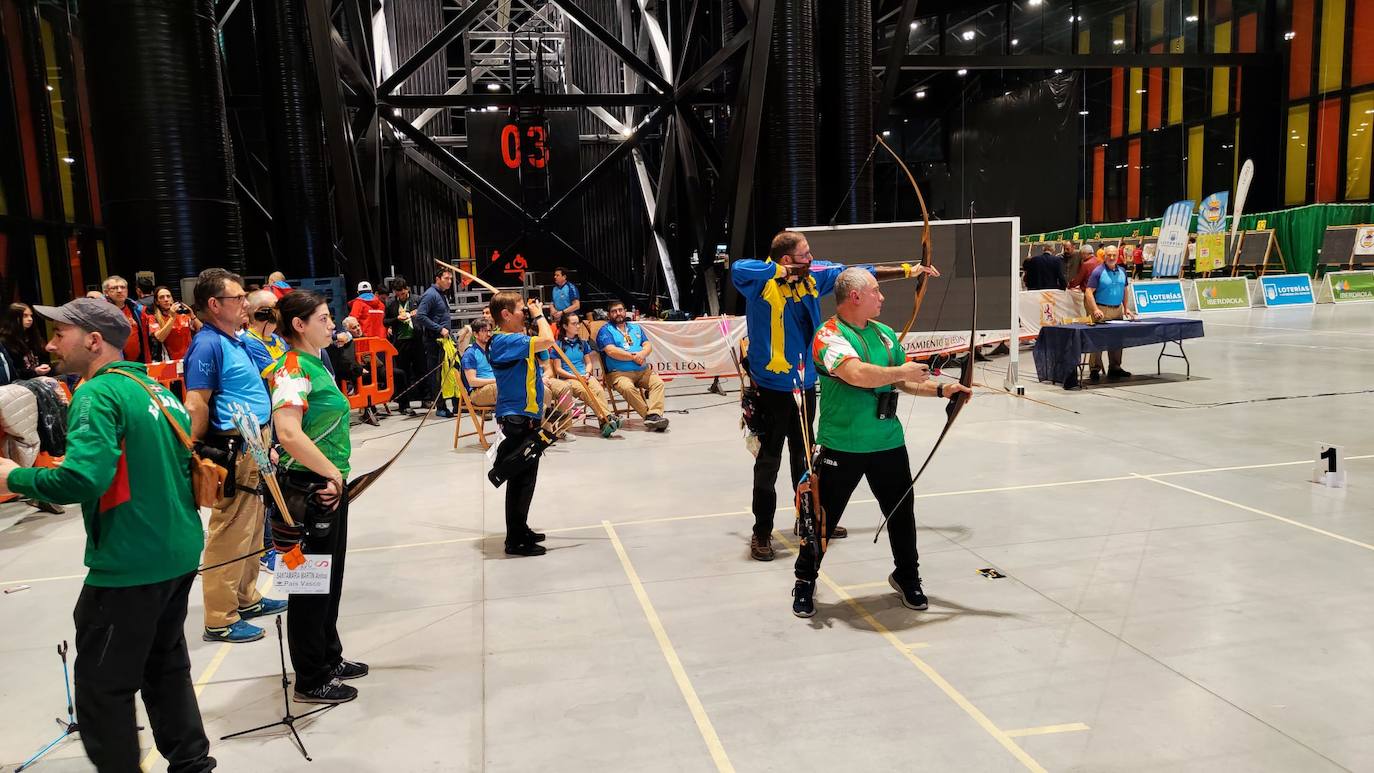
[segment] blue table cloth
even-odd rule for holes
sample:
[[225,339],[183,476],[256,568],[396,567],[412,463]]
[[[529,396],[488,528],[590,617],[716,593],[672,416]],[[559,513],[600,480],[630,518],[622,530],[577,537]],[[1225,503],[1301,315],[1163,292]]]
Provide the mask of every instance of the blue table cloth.
[[1114,322],[1091,325],[1080,323],[1042,327],[1033,350],[1034,359],[1038,380],[1062,384],[1071,377],[1075,380],[1082,353],[1140,346],[1158,343],[1180,342],[1184,339],[1204,337],[1202,320],[1166,317],[1154,317],[1131,322]]

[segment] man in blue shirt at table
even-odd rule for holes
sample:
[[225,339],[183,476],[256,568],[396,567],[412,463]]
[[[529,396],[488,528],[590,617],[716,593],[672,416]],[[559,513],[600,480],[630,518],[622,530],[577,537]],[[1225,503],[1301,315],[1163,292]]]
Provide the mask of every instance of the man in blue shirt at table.
[[[630,407],[644,419],[645,426],[652,431],[664,432],[670,421],[663,416],[665,386],[655,369],[646,363],[652,347],[639,323],[628,320],[624,303],[616,299],[608,308],[610,321],[598,331],[596,343],[611,386],[625,398]],[[648,392],[647,402],[641,390]]]
[[[822,322],[819,299],[833,292],[835,282],[846,265],[814,260],[804,234],[784,230],[773,237],[766,260],[742,259],[730,263],[731,279],[745,301],[749,344],[747,371],[758,392],[758,406],[764,425],[754,467],[752,505],[755,520],[749,551],[754,560],[769,561],[775,557],[771,539],[777,502],[776,485],[784,440],[788,445],[792,489],[807,467],[803,449],[812,442],[816,412],[816,373],[811,352],[812,339]],[[879,281],[905,278],[925,272],[938,277],[936,269],[904,264],[899,267],[868,268]],[[791,393],[798,384],[798,363],[806,369],[801,376],[807,419],[805,444],[802,434],[803,425]],[[832,538],[846,537],[846,529],[837,526]]]
[[555,284],[551,293],[551,300],[554,311],[552,316],[555,324],[559,323],[563,315],[580,311],[580,295],[575,285],[568,281],[566,268],[560,267],[555,270],[554,275]]
[[[1136,316],[1126,309],[1125,298],[1130,276],[1119,262],[1119,252],[1116,245],[1107,247],[1102,263],[1092,271],[1084,286],[1084,301],[1086,309],[1095,323],[1113,320],[1132,319]],[[1123,349],[1118,348],[1109,351],[1109,365],[1106,377],[1110,380],[1129,377],[1130,373],[1121,368]],[[1095,351],[1090,354],[1090,382],[1096,383],[1100,382],[1102,367],[1101,352]]]

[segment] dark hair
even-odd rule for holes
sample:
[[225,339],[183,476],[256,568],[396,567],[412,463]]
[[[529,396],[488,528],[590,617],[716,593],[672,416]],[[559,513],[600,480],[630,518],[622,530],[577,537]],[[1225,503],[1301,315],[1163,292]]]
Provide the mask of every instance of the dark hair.
[[277,302],[276,307],[279,318],[278,330],[283,337],[293,343],[299,341],[299,333],[294,327],[293,322],[297,319],[307,321],[313,315],[320,305],[326,304],[327,300],[321,295],[311,291],[298,289],[281,297]]
[[492,327],[492,321],[483,317],[478,317],[469,324],[471,331],[474,335]]
[[222,268],[211,268],[203,271],[198,275],[193,294],[194,306],[197,311],[202,311],[208,308],[208,300],[223,293],[227,283],[231,282],[243,285],[243,280],[241,276]]
[[154,283],[152,279],[145,277],[140,277],[136,279],[136,285],[139,290],[145,293],[148,293],[154,289]]
[[521,297],[518,292],[510,291],[503,291],[494,294],[489,303],[488,307],[491,313],[493,321],[498,323],[502,318],[501,311],[514,311],[520,307],[521,303]]
[[618,306],[618,307],[625,308],[625,304],[622,300],[618,299],[612,299],[607,305],[607,309],[608,311]]
[[770,259],[776,261],[786,254],[790,254],[806,237],[802,234],[797,232],[784,230],[775,235],[770,243],[769,254]]
[[451,269],[441,267],[435,271],[434,276],[434,280],[437,282],[445,273],[451,274],[453,273]]
[[32,312],[32,308],[24,303],[16,302],[8,305],[0,319],[0,343],[17,359],[22,360],[28,353],[40,357],[44,351],[45,344],[37,315],[34,315],[34,323],[27,331],[23,327],[23,315],[25,310]]
[[566,268],[562,266],[559,266],[554,269],[555,274],[562,273],[565,277],[569,274]]
[[391,281],[391,292],[398,292],[401,290],[408,289],[408,283],[404,278],[396,277]]

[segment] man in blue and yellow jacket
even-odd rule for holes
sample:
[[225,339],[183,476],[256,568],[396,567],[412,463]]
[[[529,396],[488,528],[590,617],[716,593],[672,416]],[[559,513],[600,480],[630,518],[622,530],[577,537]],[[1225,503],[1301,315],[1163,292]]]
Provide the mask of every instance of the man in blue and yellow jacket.
[[[747,360],[749,377],[758,390],[758,409],[763,415],[763,429],[754,468],[752,508],[755,519],[749,551],[754,560],[767,561],[774,559],[771,539],[777,502],[775,485],[785,439],[788,445],[791,480],[794,489],[806,467],[803,448],[812,443],[816,403],[816,372],[810,354],[811,341],[822,320],[819,299],[833,292],[835,282],[845,265],[813,261],[809,245],[803,233],[782,231],[772,239],[767,260],[743,259],[732,262],[730,269],[733,283],[745,300],[749,346]],[[888,267],[866,267],[878,280],[901,279],[925,273],[940,276],[934,268],[904,265]],[[807,421],[804,427],[791,394],[798,385],[803,391]],[[839,528],[833,537],[843,537],[847,533]]]

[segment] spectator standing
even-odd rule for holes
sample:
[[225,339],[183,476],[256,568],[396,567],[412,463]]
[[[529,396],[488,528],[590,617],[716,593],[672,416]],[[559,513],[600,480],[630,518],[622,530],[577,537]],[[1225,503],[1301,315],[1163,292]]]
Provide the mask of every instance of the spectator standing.
[[276,307],[279,298],[269,290],[261,289],[248,294],[245,313],[248,319],[247,327],[238,333],[239,338],[244,341],[247,350],[260,374],[262,373],[284,354],[288,347],[286,341],[276,332],[278,319]]
[[261,476],[232,419],[235,410],[250,411],[256,417],[264,442],[271,443],[267,427],[271,417],[271,403],[260,373],[238,332],[244,321],[247,297],[240,277],[223,269],[208,269],[200,274],[194,290],[195,305],[205,324],[193,338],[184,366],[186,404],[192,419],[192,438],[224,453],[230,459],[233,490],[212,507],[204,556],[205,565],[226,564],[203,572],[205,640],[238,643],[261,639],[265,631],[247,620],[284,611],[288,602],[263,597],[256,588],[259,564],[250,553],[263,545],[264,505],[260,492]]
[[102,287],[107,299],[121,311],[130,324],[131,334],[123,349],[124,359],[128,361],[150,363],[152,354],[148,331],[145,321],[145,307],[129,298],[129,286],[125,279],[117,275],[111,275],[104,280]]
[[13,371],[10,380],[29,379],[50,374],[51,368],[41,333],[35,321],[33,309],[25,303],[13,303],[8,306],[0,323],[0,342],[9,357]]
[[1026,290],[1050,290],[1054,289],[1063,290],[1067,288],[1065,265],[1062,257],[1051,252],[1048,248],[1023,262],[1024,280]]
[[385,315],[385,304],[374,292],[370,282],[364,281],[357,285],[358,296],[350,302],[348,316],[352,317],[357,320],[362,331],[362,335],[368,337],[385,338],[386,334]]
[[182,360],[189,348],[192,337],[203,326],[200,321],[185,304],[175,300],[170,289],[164,286],[159,286],[153,291],[154,304],[144,313],[151,314],[148,325],[154,341],[160,344],[165,359]]
[[417,333],[421,338],[425,356],[424,373],[426,373],[425,401],[438,400],[439,391],[438,368],[443,361],[444,352],[439,340],[449,337],[449,326],[451,322],[451,313],[446,296],[453,284],[453,272],[447,269],[440,269],[435,275],[433,284],[425,291],[412,318]]
[[391,339],[397,350],[397,359],[400,367],[409,377],[403,382],[398,376],[397,401],[402,414],[414,415],[411,400],[424,398],[413,389],[425,373],[423,348],[412,318],[418,307],[418,299],[413,296],[405,280],[398,278],[393,284],[393,297],[385,308],[384,322],[390,333]]
[[575,285],[568,281],[566,268],[558,267],[554,273],[555,283],[551,293],[551,300],[553,308],[553,322],[558,323],[564,314],[573,313],[580,311],[580,293]]

